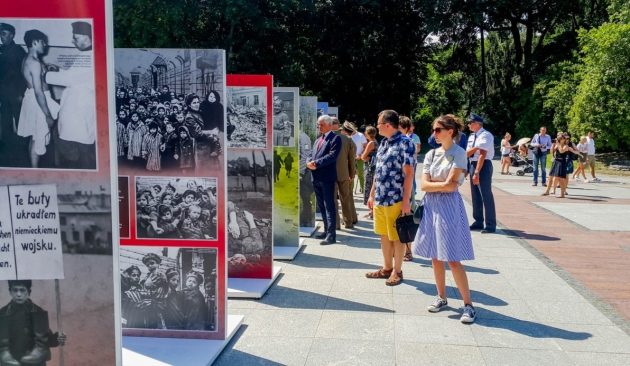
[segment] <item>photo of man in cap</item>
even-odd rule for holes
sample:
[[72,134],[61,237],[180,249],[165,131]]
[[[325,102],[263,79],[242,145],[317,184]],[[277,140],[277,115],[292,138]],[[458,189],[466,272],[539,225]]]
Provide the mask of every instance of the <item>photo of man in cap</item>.
[[[67,70],[63,70],[51,66],[45,76],[47,84],[65,87],[61,96],[60,107],[58,119],[58,137],[56,153],[56,164],[59,168],[74,169],[96,169],[96,153],[95,149],[96,135],[96,120],[94,79],[93,68],[74,65]],[[92,27],[90,23],[83,21],[76,21],[71,24],[72,30],[72,42],[82,55],[88,56],[91,64],[93,59],[92,54]],[[79,57],[77,63],[85,62],[85,58]]]
[[0,144],[11,145],[15,143],[17,128],[21,106],[22,97],[26,88],[26,84],[21,72],[22,63],[26,55],[25,50],[14,42],[15,28],[12,24],[0,23],[0,128]]

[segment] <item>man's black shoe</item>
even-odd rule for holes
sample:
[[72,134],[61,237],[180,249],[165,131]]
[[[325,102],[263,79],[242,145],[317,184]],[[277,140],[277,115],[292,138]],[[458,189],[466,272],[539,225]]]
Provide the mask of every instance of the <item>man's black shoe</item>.
[[496,231],[496,229],[494,228],[486,228],[482,230],[481,231],[482,234],[491,233],[495,233]]
[[320,239],[325,239],[327,236],[327,234],[328,233],[325,232],[315,235],[315,238]]
[[470,225],[470,230],[482,230],[484,229],[483,225],[472,223],[474,224]]
[[328,245],[336,243],[336,239],[331,237],[327,237],[326,239],[321,241],[320,244],[321,245]]

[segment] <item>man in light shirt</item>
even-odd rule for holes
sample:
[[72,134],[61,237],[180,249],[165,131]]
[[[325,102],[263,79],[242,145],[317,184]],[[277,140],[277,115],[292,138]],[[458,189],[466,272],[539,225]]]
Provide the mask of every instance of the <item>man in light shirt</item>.
[[[46,73],[45,79],[48,84],[65,87],[61,99],[58,117],[58,127],[59,137],[56,148],[56,164],[59,168],[74,169],[96,169],[96,120],[94,74],[94,67],[86,67],[79,65],[73,66],[66,70],[52,69]],[[78,62],[86,62],[86,58],[89,58],[89,63],[93,66],[92,47],[92,28],[89,23],[82,21],[72,22],[72,42],[80,52],[82,58],[77,58]]]
[[547,131],[546,127],[542,126],[538,134],[535,134],[530,144],[530,147],[534,148],[534,159],[533,186],[537,186],[538,181],[539,169],[539,164],[542,169],[541,176],[543,186],[547,185],[546,184],[546,163],[548,151],[550,150],[552,145],[551,141],[551,137],[546,133]]
[[[359,132],[356,127],[352,122],[345,121],[343,125],[344,128],[352,132],[351,137],[356,147],[356,157],[355,157],[357,177],[358,177],[359,191],[361,193],[363,193],[364,183],[364,161],[360,158],[367,143],[367,140],[363,133]],[[354,192],[354,186],[353,189]]]
[[[496,230],[496,214],[493,194],[491,189],[493,169],[492,164],[492,159],[494,155],[494,138],[492,134],[483,128],[484,119],[472,112],[467,121],[471,133],[468,139],[468,143],[466,152],[471,164],[471,190],[474,222],[470,227],[471,230],[481,230],[482,233],[494,233]],[[485,229],[484,226],[484,215],[485,217]]]
[[600,182],[601,180],[595,176],[595,154],[596,150],[595,146],[594,135],[592,131],[589,131],[587,135],[587,163],[590,169],[590,172],[592,177],[591,182]]

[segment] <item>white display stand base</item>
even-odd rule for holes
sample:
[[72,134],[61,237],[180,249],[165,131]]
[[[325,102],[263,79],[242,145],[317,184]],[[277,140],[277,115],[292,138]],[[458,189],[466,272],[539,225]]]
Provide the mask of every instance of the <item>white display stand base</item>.
[[304,244],[305,239],[299,239],[299,245],[295,247],[284,247],[274,246],[273,251],[273,256],[275,260],[293,260],[296,256]]
[[260,299],[274,282],[281,271],[281,266],[273,266],[272,279],[261,279],[239,278],[228,278],[228,298],[249,298]]
[[318,229],[319,225],[318,224],[314,224],[316,225],[312,227],[300,227],[299,230],[300,237],[309,237]]
[[123,341],[122,356],[123,366],[164,366],[169,365],[180,366],[204,366],[211,365],[217,358],[236,333],[243,321],[244,315],[228,315],[226,334],[226,338],[222,340],[188,339],[143,337],[131,337],[127,336],[123,337]]

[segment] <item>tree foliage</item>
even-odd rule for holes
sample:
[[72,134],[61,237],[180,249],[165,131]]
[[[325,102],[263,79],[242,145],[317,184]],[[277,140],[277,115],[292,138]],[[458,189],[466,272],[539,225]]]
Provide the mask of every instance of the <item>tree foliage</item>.
[[622,0],[300,0],[114,0],[115,47],[221,48],[227,50],[228,72],[273,74],[276,85],[301,87],[302,92],[341,106],[342,117],[373,124],[378,111],[389,107],[415,117],[420,132],[428,133],[428,123],[441,113],[455,113],[461,116],[473,111],[486,117],[490,129],[499,135],[507,131],[528,137],[544,124],[552,131],[569,129],[578,134],[590,127],[610,137],[610,147],[628,148],[628,136],[615,130],[628,123],[628,42],[626,26],[630,21],[630,2]]

